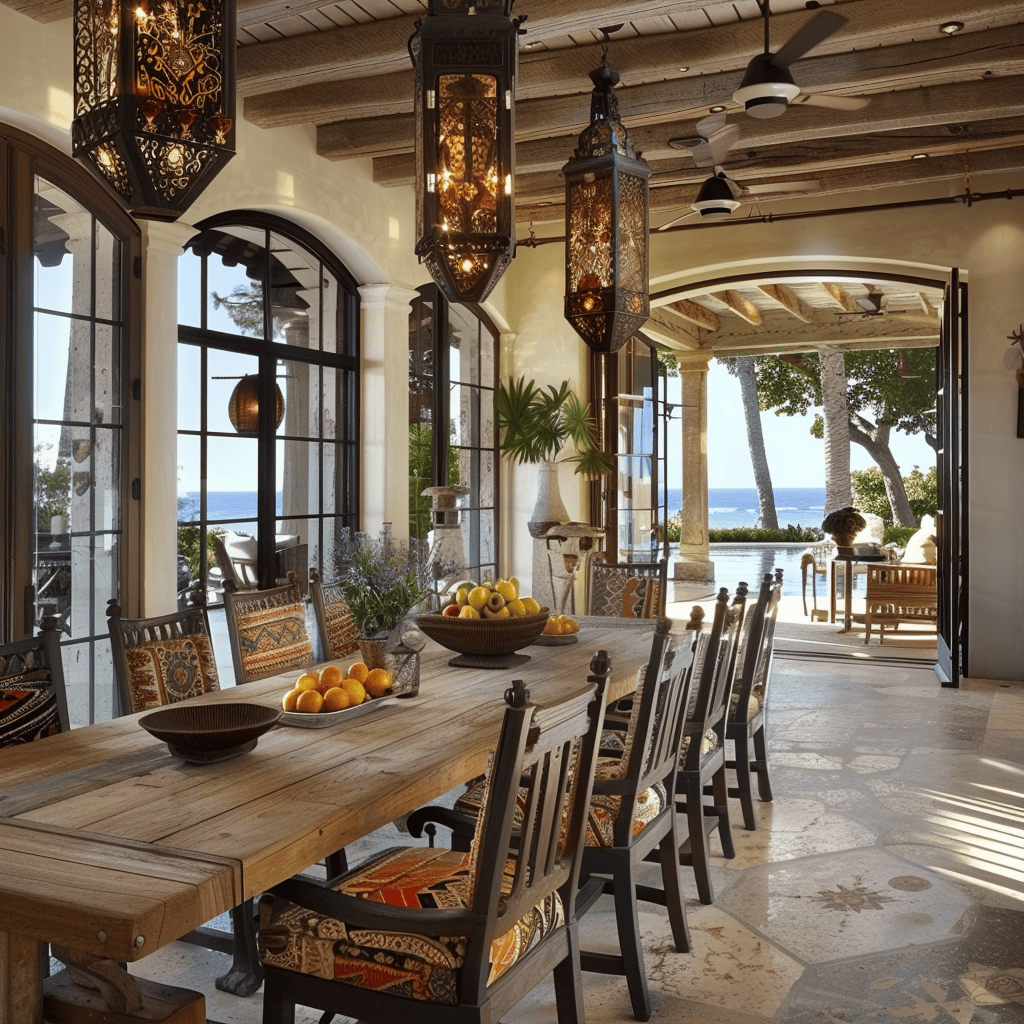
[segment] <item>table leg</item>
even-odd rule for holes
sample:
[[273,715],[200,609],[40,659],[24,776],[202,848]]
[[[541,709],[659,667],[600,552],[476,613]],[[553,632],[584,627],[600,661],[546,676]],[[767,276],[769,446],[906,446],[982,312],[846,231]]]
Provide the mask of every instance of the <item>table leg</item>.
[[846,633],[850,632],[852,624],[851,614],[852,610],[852,597],[853,581],[852,562],[846,561],[844,568],[844,627],[842,632]]
[[42,965],[43,944],[37,940],[11,933],[0,932],[0,1024],[35,1024],[42,1021],[43,1008]]
[[830,575],[830,623],[834,624],[836,620],[837,607],[836,578],[836,564],[834,559],[829,566]]

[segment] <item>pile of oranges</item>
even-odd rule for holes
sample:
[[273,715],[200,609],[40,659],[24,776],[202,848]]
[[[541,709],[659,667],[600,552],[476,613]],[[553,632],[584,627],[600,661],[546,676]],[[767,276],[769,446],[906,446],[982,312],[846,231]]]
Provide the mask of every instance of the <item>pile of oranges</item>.
[[319,670],[311,669],[301,675],[297,680],[294,687],[281,699],[284,711],[306,713],[333,712],[356,706],[369,699],[384,696],[392,687],[392,676],[386,669],[378,668],[371,670],[364,662],[357,662],[350,666],[345,674],[338,665],[330,664]]
[[580,627],[578,621],[570,616],[562,615],[551,615],[548,619],[543,630],[543,635],[549,636],[568,635],[578,632]]

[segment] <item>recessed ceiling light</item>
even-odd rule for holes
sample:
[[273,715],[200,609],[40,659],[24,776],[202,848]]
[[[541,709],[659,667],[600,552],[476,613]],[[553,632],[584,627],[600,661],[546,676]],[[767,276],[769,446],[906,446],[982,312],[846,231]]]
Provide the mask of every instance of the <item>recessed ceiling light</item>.
[[683,66],[678,69],[682,73],[688,72],[690,70],[689,66]]
[[955,34],[964,28],[964,23],[957,21],[950,21],[939,26],[939,30],[943,33],[949,35]]
[[708,109],[710,113],[719,113],[724,111],[727,109],[725,105],[715,105]]
[[912,156],[912,159],[916,160],[923,159],[927,158],[930,154],[922,152],[923,153],[917,153]]

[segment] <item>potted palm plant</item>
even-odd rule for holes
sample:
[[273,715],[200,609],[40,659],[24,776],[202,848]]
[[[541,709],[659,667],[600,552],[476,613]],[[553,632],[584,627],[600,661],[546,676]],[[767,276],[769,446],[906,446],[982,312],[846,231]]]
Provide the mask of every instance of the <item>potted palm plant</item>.
[[561,461],[575,464],[575,473],[593,480],[614,470],[614,459],[600,449],[589,406],[582,403],[567,381],[544,388],[521,377],[499,385],[495,393],[495,409],[499,434],[499,443],[503,456],[517,463],[538,465],[540,472],[538,501],[529,525],[531,536],[542,537],[551,526],[569,522],[569,517],[558,491],[558,457],[567,443],[571,443],[572,453],[564,456]]

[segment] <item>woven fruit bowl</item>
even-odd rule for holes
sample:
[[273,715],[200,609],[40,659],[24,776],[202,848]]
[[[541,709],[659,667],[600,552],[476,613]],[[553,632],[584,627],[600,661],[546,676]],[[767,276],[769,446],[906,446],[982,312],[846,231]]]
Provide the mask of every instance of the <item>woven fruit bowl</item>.
[[507,655],[531,644],[540,636],[548,619],[548,608],[542,608],[538,614],[514,618],[490,619],[466,619],[434,613],[424,613],[415,617],[415,623],[422,632],[445,648],[462,654],[488,657]]
[[223,760],[255,748],[259,736],[274,726],[282,716],[282,709],[242,702],[197,704],[183,703],[151,712],[139,719],[139,725],[156,738],[167,743],[171,753],[184,760],[201,763]]

